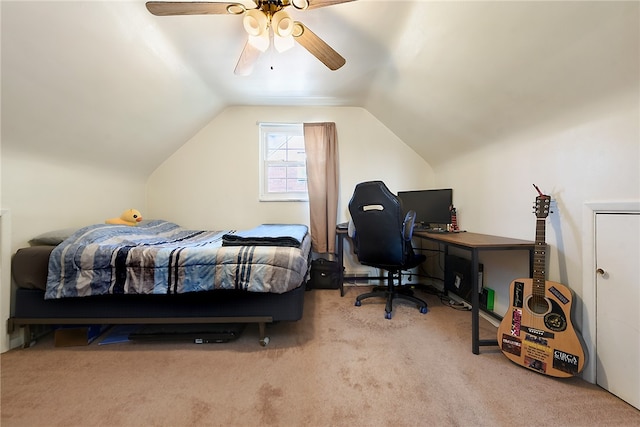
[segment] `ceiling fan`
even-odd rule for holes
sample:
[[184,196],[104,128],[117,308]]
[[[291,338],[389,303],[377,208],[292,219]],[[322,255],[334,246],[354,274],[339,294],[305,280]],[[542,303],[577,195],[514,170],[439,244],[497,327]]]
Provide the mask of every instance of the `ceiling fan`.
[[186,15],[219,14],[243,15],[243,26],[248,35],[248,39],[243,49],[234,71],[238,75],[249,75],[261,53],[267,50],[271,44],[280,52],[293,47],[295,40],[331,70],[337,70],[345,64],[346,60],[330,46],[299,21],[294,21],[285,10],[289,5],[299,10],[314,9],[353,1],[355,0],[247,0],[255,4],[255,8],[249,8],[242,3],[232,2],[182,2],[150,1],[145,4],[149,12],[157,16]]

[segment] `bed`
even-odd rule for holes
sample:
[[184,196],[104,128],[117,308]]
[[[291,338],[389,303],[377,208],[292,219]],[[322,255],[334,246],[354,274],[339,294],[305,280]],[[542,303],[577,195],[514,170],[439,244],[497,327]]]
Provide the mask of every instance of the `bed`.
[[154,220],[132,227],[120,225],[96,224],[75,231],[61,241],[45,241],[31,242],[33,246],[19,249],[12,259],[12,276],[15,283],[12,315],[8,322],[9,333],[23,326],[25,347],[32,341],[31,325],[155,324],[254,323],[259,325],[260,345],[267,346],[266,324],[281,321],[296,321],[302,318],[305,284],[309,277],[311,241],[307,226],[295,224],[265,224],[252,229],[239,231],[231,230],[222,231],[190,230],[168,221]]

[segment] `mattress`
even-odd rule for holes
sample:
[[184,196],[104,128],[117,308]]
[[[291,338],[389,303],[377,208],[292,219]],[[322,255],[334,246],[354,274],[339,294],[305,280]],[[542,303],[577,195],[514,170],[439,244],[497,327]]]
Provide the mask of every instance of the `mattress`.
[[22,248],[17,250],[12,259],[11,269],[14,282],[19,289],[35,289],[44,291],[46,288],[48,268],[49,257],[55,246],[46,245],[34,246]]
[[[298,245],[291,245],[291,236],[286,237],[288,244],[283,246],[223,245],[223,237],[236,232],[232,230],[220,231],[188,230],[167,221],[151,221],[140,227],[98,224],[81,229],[57,246],[35,246],[18,250],[12,261],[12,270],[15,283],[19,288],[45,290],[47,299],[114,294],[177,294],[218,290],[236,290],[263,293],[284,293],[298,287],[307,280],[311,241],[305,226],[300,226],[304,232],[296,236]],[[284,229],[274,224],[272,229]]]

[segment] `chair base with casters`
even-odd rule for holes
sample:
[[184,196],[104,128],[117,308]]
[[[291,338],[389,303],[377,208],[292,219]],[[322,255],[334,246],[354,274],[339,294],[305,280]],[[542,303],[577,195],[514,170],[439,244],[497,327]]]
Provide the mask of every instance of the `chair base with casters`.
[[427,311],[427,303],[421,299],[414,296],[403,291],[401,286],[396,287],[394,284],[394,277],[396,273],[399,276],[398,281],[400,282],[401,273],[398,271],[388,271],[387,278],[387,287],[383,290],[376,290],[356,296],[355,306],[361,306],[362,300],[374,297],[385,298],[386,300],[385,313],[385,319],[391,319],[393,307],[393,299],[399,299],[414,302],[421,313],[426,315]]

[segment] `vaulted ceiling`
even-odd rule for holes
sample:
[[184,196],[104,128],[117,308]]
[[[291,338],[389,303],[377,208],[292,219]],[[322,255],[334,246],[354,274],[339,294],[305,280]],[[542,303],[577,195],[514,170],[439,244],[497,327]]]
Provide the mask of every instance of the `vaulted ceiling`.
[[241,16],[219,15],[157,17],[148,12],[143,1],[1,1],[2,26],[2,143],[11,149],[135,169],[146,175],[228,105],[285,105],[360,106],[366,108],[432,165],[447,160],[453,153],[467,151],[602,103],[607,99],[638,88],[639,19],[637,2],[536,1],[484,2],[360,0],[312,10],[287,10],[347,59],[346,66],[332,72],[299,45],[284,53],[264,52],[250,77],[233,75],[234,68],[246,39]]

